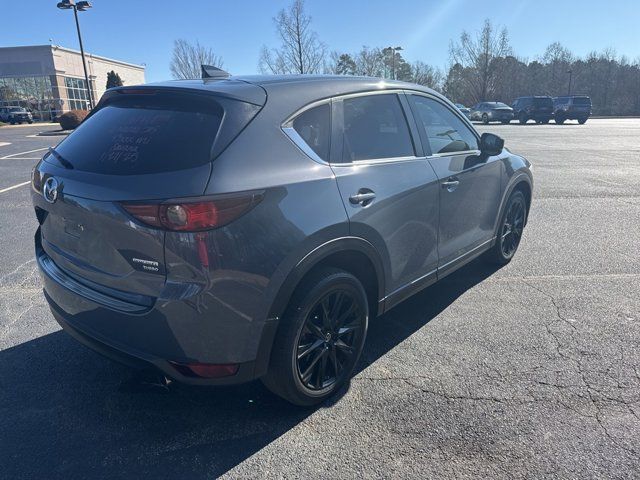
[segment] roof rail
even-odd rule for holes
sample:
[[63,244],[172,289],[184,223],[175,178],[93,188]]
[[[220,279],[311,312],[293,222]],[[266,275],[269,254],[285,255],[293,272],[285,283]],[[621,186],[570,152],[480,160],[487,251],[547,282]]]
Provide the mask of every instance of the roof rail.
[[209,65],[201,65],[201,73],[202,71],[201,78],[204,79],[215,78],[219,79],[226,78],[230,77],[230,73],[227,72],[217,67]]

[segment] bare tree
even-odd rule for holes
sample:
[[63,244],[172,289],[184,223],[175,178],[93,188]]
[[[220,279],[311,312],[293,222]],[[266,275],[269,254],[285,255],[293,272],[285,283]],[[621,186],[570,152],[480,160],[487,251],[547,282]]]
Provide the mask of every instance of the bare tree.
[[303,0],[295,0],[288,9],[282,9],[274,19],[277,31],[281,41],[280,48],[273,49],[263,46],[260,56],[259,68],[262,73],[281,74],[289,74],[293,73],[304,74],[322,72],[326,56],[326,45],[319,40],[316,32],[310,29],[311,17],[306,14]]
[[201,77],[201,65],[209,65],[218,67],[222,67],[223,63],[222,58],[214,53],[211,48],[203,46],[197,40],[194,45],[183,39],[176,39],[174,43],[173,53],[170,65],[170,70],[174,79],[193,79]]
[[495,31],[491,21],[487,18],[481,31],[473,37],[465,31],[461,34],[459,43],[450,43],[450,53],[452,64],[458,64],[470,71],[472,75],[466,75],[465,79],[471,89],[476,101],[486,101],[493,92],[494,83],[499,74],[495,58],[504,57],[511,54],[511,48],[509,44],[507,31],[505,27],[499,32]]
[[411,67],[411,77],[410,81],[414,83],[426,86],[430,88],[438,90],[442,87],[443,79],[442,72],[438,69],[421,61],[416,61]]
[[372,76],[380,77],[384,76],[385,69],[384,54],[380,48],[370,48],[364,45],[359,53],[355,57],[357,75]]

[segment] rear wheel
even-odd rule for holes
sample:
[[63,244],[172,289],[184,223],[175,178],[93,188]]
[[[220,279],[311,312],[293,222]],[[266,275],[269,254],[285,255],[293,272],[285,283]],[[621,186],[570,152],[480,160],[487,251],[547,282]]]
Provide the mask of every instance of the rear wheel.
[[511,194],[508,200],[501,220],[495,245],[488,253],[488,257],[491,262],[501,265],[509,263],[515,254],[519,245],[523,231],[527,216],[527,206],[525,196],[521,191],[517,190]]
[[482,123],[486,125],[487,124],[489,123],[488,115],[486,113],[482,115]]
[[578,121],[579,124],[585,124],[587,120],[587,118],[585,117],[581,118],[579,118]]
[[556,115],[555,119],[555,123],[561,125],[565,122],[565,118],[564,117],[560,115]]
[[368,324],[368,304],[365,291],[360,282],[352,275],[344,271],[332,268],[324,268],[307,277],[297,289],[281,322],[273,348],[268,372],[262,380],[271,391],[296,405],[309,406],[322,402],[333,394],[350,379],[364,345]]
[[520,113],[518,119],[520,124],[526,124],[527,120],[528,120],[526,114],[522,113]]
[[510,122],[510,120],[502,120],[501,123],[504,124],[509,124]]

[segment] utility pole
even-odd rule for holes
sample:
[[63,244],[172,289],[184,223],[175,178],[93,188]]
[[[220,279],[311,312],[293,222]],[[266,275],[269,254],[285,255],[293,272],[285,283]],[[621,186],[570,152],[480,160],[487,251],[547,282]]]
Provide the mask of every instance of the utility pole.
[[88,97],[89,109],[92,109],[94,104],[91,87],[89,80],[85,57],[81,34],[78,17],[78,11],[86,11],[93,6],[87,1],[80,1],[76,3],[75,0],[62,0],[57,5],[58,8],[64,10],[73,9],[77,31],[79,42],[84,73]]
[[395,58],[396,52],[403,50],[403,48],[399,46],[395,47],[390,46],[384,49],[383,48],[383,52],[388,53],[390,53],[392,57],[392,79],[396,80],[395,67]]

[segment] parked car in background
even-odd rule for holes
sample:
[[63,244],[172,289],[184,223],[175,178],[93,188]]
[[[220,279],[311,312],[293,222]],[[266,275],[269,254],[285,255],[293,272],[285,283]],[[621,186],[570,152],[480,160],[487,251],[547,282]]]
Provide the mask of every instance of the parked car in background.
[[481,102],[471,108],[470,119],[476,121],[480,121],[484,124],[489,124],[487,123],[498,121],[504,124],[508,124],[514,117],[512,108],[501,102]]
[[32,199],[39,226],[35,235],[36,257],[53,317],[75,338],[101,353],[134,366],[154,369],[175,380],[197,385],[230,384],[261,378],[268,388],[296,405],[313,405],[325,400],[350,379],[365,342],[369,320],[483,254],[494,263],[506,264],[513,258],[525,227],[532,194],[533,178],[529,161],[505,149],[502,138],[489,133],[478,134],[455,106],[442,95],[418,85],[364,77],[300,76],[233,77],[211,81],[191,80],[109,89],[82,125],[44,156],[32,172]]
[[18,124],[26,123],[33,124],[33,117],[31,112],[22,107],[16,106],[10,106],[8,107],[0,107],[0,121],[13,124],[19,123]]
[[574,95],[570,96],[562,96],[553,98],[555,123],[562,124],[567,120],[577,120],[579,124],[584,124],[590,116],[591,114],[592,105],[590,97],[585,95]]
[[456,103],[454,104],[468,119],[470,116],[471,109],[459,103]]
[[553,115],[554,105],[552,97],[548,96],[528,96],[517,98],[512,105],[514,116],[519,122],[520,124],[524,124],[533,119],[536,123],[548,123]]

